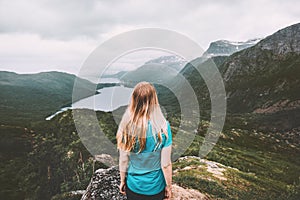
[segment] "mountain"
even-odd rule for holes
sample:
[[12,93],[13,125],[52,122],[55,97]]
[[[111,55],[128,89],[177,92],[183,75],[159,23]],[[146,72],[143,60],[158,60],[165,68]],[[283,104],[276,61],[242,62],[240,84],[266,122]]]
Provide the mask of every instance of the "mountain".
[[[31,122],[37,120],[42,120],[49,115],[53,114],[63,106],[68,105],[72,102],[72,97],[73,87],[76,77],[77,76],[65,73],[52,71],[53,72],[43,72],[35,74],[19,74],[12,72],[0,71],[0,88],[1,92],[0,99],[0,111],[1,113],[0,124],[22,124]],[[89,96],[96,93],[89,88],[94,88],[94,84],[86,80],[79,79],[80,85],[79,89],[82,93],[83,96]]]
[[[125,82],[134,84],[138,82],[143,80],[150,81],[165,80],[170,79],[163,75],[165,73],[160,73],[161,71],[165,71],[166,67],[163,69],[156,66],[166,66],[171,68],[167,74],[170,73],[175,75],[174,71],[175,72],[179,72],[183,73],[186,67],[187,61],[180,57],[175,55],[169,55],[167,56],[162,56],[148,61],[143,65],[139,68],[133,71],[126,72],[122,71],[114,75],[105,75],[105,77],[116,77],[120,78]],[[198,65],[202,63],[209,58],[213,57],[222,56],[228,56],[234,53],[255,45],[261,39],[254,39],[244,42],[235,42],[224,40],[215,41],[210,44],[209,48],[205,51],[201,57],[199,57],[192,61],[194,65]],[[151,76],[148,76],[150,72]],[[152,77],[158,77],[154,79]]]
[[120,79],[123,75],[127,73],[127,71],[120,71],[120,72],[113,74],[106,74],[102,75],[102,78],[115,78]]
[[[275,130],[282,129],[287,130],[300,126],[300,33],[300,24],[296,24],[278,31],[262,40],[253,46],[228,56],[218,56],[205,59],[200,57],[186,64],[180,73],[189,82],[195,93],[200,104],[200,112],[205,119],[210,118],[211,102],[211,97],[206,84],[196,68],[208,71],[212,65],[216,66],[219,70],[223,79],[226,91],[227,115],[232,114],[246,114],[252,122],[248,121],[249,127],[253,126],[252,128],[257,126]],[[166,105],[170,108],[174,108],[178,107],[178,102],[173,101],[168,93],[162,91],[160,97],[162,104]],[[170,85],[178,85],[177,90],[183,97],[186,96],[184,87],[181,86],[179,77],[175,77]]]
[[[150,60],[146,62],[141,66],[137,69],[132,71],[121,71],[115,74],[105,74],[101,77],[106,78],[116,78],[121,80],[130,85],[133,85],[143,80],[153,81],[160,80],[165,80],[166,76],[161,73],[161,69],[158,69],[158,66],[165,66],[164,68],[166,68],[166,66],[171,68],[169,70],[172,75],[176,72],[181,70],[186,63],[186,61],[178,56],[172,55],[169,56],[163,56],[153,59]],[[152,74],[150,78],[149,73]],[[158,78],[153,78],[152,79],[151,77],[156,77]],[[159,71],[159,73],[156,72]]]
[[300,77],[300,24],[295,24],[279,31],[269,36],[253,46],[235,53],[229,57],[223,56],[213,57],[203,62],[201,57],[189,63],[182,69],[181,74],[187,78],[196,91],[202,93],[205,84],[201,76],[194,68],[192,64],[198,68],[208,69],[210,62],[215,64],[219,69],[224,81],[225,86],[228,99],[228,111],[235,113],[239,112],[242,113],[252,112],[259,113],[274,112],[282,110],[290,110],[298,107],[300,98],[300,89],[299,85]]
[[[190,100],[191,95],[187,87],[189,84],[193,91],[196,96],[197,100],[200,104],[199,109],[200,109],[201,117],[206,119],[210,118],[209,114],[211,109],[210,94],[208,90],[207,86],[203,79],[201,75],[196,68],[204,70],[209,69],[213,65],[220,68],[224,62],[227,58],[227,56],[217,56],[210,58],[199,57],[188,63],[184,67],[177,76],[168,82],[168,85],[172,87],[173,92],[164,88],[160,87],[157,88],[160,102],[166,110],[180,112],[180,107],[179,103],[181,103],[177,101],[178,96],[183,100],[182,105],[188,106],[192,106]],[[173,97],[175,93],[177,96]]]
[[227,59],[221,68],[226,88],[228,99],[228,110],[232,112],[244,112],[269,113],[284,110],[300,109],[300,23],[299,23],[278,31],[264,39],[254,46],[234,54]]
[[141,66],[135,70],[131,71],[129,71],[122,76],[121,80],[130,86],[134,86],[137,83],[141,81],[155,82],[162,83],[169,80],[173,79],[186,63],[187,62],[183,59],[179,57],[174,55],[169,55],[171,56],[163,56],[150,60],[146,62]]
[[186,63],[186,61],[178,56],[174,55],[170,55],[168,56],[162,56],[148,61],[144,64],[160,64],[169,65],[167,66],[171,67],[177,71],[181,70],[184,66]]
[[210,43],[210,45],[208,49],[204,52],[203,57],[208,57],[221,56],[228,56],[234,53],[250,47],[253,46],[258,43],[261,39],[252,39],[244,42],[236,42],[225,40],[220,40]]
[[[244,42],[237,42],[225,40],[220,40],[210,43],[209,48],[205,51],[201,57],[195,59],[197,59],[199,63],[199,61],[204,62],[207,58],[219,56],[229,56],[236,52],[237,52],[250,47],[253,46],[258,43],[261,39],[257,38],[255,39],[251,39]],[[179,71],[183,69],[187,63],[184,59],[174,55],[169,55],[171,56],[162,56],[148,61],[144,64],[149,64],[153,63],[158,64],[165,64]]]
[[145,63],[145,64],[135,70],[127,72],[121,79],[124,83],[130,86],[134,86],[135,85],[139,82],[144,81],[162,83],[168,80],[172,79],[176,76],[178,72],[169,66],[158,63]]

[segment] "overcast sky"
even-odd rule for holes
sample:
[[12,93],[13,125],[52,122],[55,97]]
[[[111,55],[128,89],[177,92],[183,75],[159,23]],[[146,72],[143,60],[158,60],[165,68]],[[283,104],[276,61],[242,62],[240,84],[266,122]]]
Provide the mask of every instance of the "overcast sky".
[[[287,26],[300,22],[300,0],[294,0],[203,0],[175,0],[171,1],[165,0],[158,1],[150,0],[123,1],[110,0],[28,0],[0,0],[0,70],[14,71],[20,73],[34,73],[42,71],[58,70],[76,74],[87,57],[98,45],[115,35],[135,29],[148,27],[163,28],[176,31],[185,35],[197,42],[203,49],[207,49],[210,42],[222,39],[237,41],[243,41],[254,38],[263,38]],[[123,59],[124,68],[129,68],[133,66],[130,62],[137,65],[145,61],[138,58],[140,54],[131,55],[131,59]],[[151,56],[145,56],[148,60]]]

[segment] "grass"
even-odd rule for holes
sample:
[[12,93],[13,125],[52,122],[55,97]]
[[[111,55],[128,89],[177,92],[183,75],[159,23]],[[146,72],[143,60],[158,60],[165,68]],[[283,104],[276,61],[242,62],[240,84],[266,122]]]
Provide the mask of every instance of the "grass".
[[[193,188],[205,193],[210,194],[213,198],[222,199],[296,199],[300,197],[298,192],[299,184],[300,161],[298,156],[299,148],[293,148],[284,142],[278,143],[273,139],[266,136],[263,140],[261,135],[255,135],[252,131],[240,129],[238,130],[225,130],[217,143],[209,154],[204,158],[218,162],[227,166],[233,167],[239,170],[235,170],[230,168],[225,171],[226,181],[217,179],[213,176],[207,177],[208,173],[198,168],[185,171],[179,171],[174,176],[174,181],[178,184],[185,187]],[[199,152],[199,145],[203,140],[203,136],[197,135],[190,148],[186,151],[185,155],[197,155]],[[174,169],[184,168],[186,166],[197,166],[197,161],[193,160],[182,162],[174,162]],[[261,133],[266,135],[269,133]]]
[[[174,163],[173,168],[177,170],[175,174],[174,172],[173,181],[177,184],[184,187],[196,189],[205,194],[215,199],[285,199],[297,199],[299,196],[299,192],[296,190],[299,189],[299,184],[292,184],[288,185],[284,182],[265,177],[251,172],[246,172],[235,169],[229,167],[225,167],[224,176],[227,180],[222,180],[217,178],[210,173],[205,170],[205,165],[201,165],[197,167],[198,163],[194,160],[188,159],[184,161],[178,161]],[[192,169],[184,170],[185,166],[192,166]]]

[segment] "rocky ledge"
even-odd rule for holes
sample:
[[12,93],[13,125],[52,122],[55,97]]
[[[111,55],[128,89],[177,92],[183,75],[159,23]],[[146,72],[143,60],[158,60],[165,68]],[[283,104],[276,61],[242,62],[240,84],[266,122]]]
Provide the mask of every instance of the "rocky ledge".
[[[119,193],[119,187],[120,179],[119,172],[117,167],[113,167],[106,169],[99,169],[95,171],[87,188],[83,194],[81,200],[122,200],[127,197]],[[210,198],[196,190],[192,189],[186,189],[181,187],[177,185],[173,185],[173,200],[209,200]]]

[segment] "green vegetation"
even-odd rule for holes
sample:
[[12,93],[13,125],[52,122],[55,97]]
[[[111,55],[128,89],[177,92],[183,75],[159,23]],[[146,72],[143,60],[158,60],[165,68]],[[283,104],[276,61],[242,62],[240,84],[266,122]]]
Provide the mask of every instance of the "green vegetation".
[[[43,72],[35,74],[18,74],[11,72],[0,71],[1,92],[0,99],[0,113],[1,111],[0,120],[1,124],[12,125],[28,126],[30,123],[34,123],[38,121],[43,121],[46,117],[51,115],[63,107],[68,106],[72,103],[72,97],[73,87],[76,76],[70,74],[59,72]],[[78,91],[81,91],[81,98],[96,94],[95,93],[94,87],[96,90],[96,85],[86,80],[78,78],[78,82],[80,83],[80,87],[78,87]]]
[[[1,190],[0,196],[6,199],[22,199],[26,198],[35,199],[51,199],[52,196],[75,190],[85,189],[89,182],[94,170],[107,167],[99,162],[95,162],[92,156],[82,143],[76,131],[71,111],[69,110],[49,121],[35,123],[34,127],[23,128],[8,126],[1,126],[1,132],[2,136],[1,143],[6,143],[11,149],[1,149]],[[8,155],[7,152],[15,150]],[[4,129],[8,134],[4,135]],[[9,145],[8,141],[14,141]],[[19,147],[15,148],[18,143]],[[21,141],[19,140],[25,138]]]
[[[300,160],[298,155],[300,147],[292,143],[286,143],[284,139],[270,131],[258,131],[250,128],[244,124],[249,124],[250,116],[235,115],[227,116],[226,125],[216,145],[205,158],[237,169],[226,168],[224,175],[228,180],[220,180],[204,169],[205,165],[196,159],[187,160],[174,163],[174,169],[179,171],[174,174],[174,181],[181,186],[197,189],[215,198],[224,199],[297,199],[299,195],[299,182]],[[72,117],[72,112],[69,110],[55,117],[50,121],[35,123],[33,127],[26,127],[26,129],[20,127],[6,126],[1,127],[3,135],[1,142],[3,144],[14,141],[15,151],[11,155],[4,153],[11,150],[2,148],[1,158],[5,161],[1,163],[2,187],[1,195],[9,199],[14,199],[25,197],[35,199],[75,199],[79,197],[70,195],[70,191],[82,190],[86,188],[95,169],[106,167],[98,162],[94,162],[93,158],[82,143],[77,133]],[[97,112],[99,124],[109,139],[114,143],[117,126],[112,117],[111,113]],[[202,121],[192,145],[186,150],[185,155],[199,155],[199,146],[203,141],[208,125],[208,121]],[[175,138],[179,120],[175,116],[169,118]],[[95,112],[86,110],[87,116]],[[179,170],[186,167],[193,167],[189,170]],[[23,138],[23,140],[17,140],[12,137]],[[121,120],[119,115],[116,120]]]
[[[226,130],[224,129],[217,143],[209,154],[205,158],[222,164],[227,166],[223,176],[228,180],[221,180],[211,175],[209,177],[206,170],[198,167],[202,165],[198,161],[193,159],[174,163],[173,169],[179,171],[174,174],[174,181],[178,184],[182,186],[196,189],[215,198],[222,199],[299,199],[300,176],[300,161],[299,154],[300,146],[295,143],[293,144],[284,142],[284,133],[274,136],[274,132],[259,132],[252,130],[232,128],[238,126],[237,119],[234,125],[228,124],[228,121],[234,120],[237,116],[233,117],[227,116],[233,119],[227,120]],[[202,122],[202,126],[203,130],[199,132],[191,146],[184,155],[193,155],[197,156],[199,153],[199,147],[204,140],[205,126],[206,122]],[[182,169],[187,166],[192,167],[190,170],[177,170]],[[243,127],[246,119],[244,118],[240,127]]]

